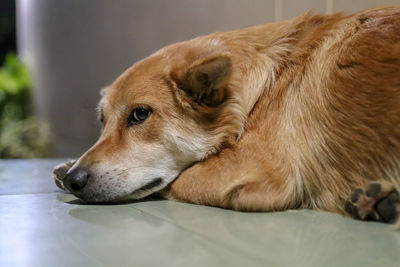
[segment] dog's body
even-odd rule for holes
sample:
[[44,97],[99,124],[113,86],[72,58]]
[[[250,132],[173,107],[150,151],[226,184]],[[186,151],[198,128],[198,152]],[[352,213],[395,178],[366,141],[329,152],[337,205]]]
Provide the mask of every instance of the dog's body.
[[[120,200],[127,197],[140,198],[160,190],[168,198],[195,203],[247,211],[272,211],[293,208],[313,208],[345,214],[345,204],[354,189],[370,187],[365,194],[359,190],[351,199],[356,205],[346,210],[361,218],[373,216],[382,221],[382,214],[376,214],[376,204],[389,196],[393,201],[390,209],[397,215],[385,220],[390,221],[400,213],[396,190],[400,185],[400,8],[384,8],[361,12],[350,16],[335,15],[323,16],[306,14],[293,20],[257,26],[237,31],[213,34],[166,47],[130,68],[106,91],[101,104],[106,124],[98,143],[82,156],[67,175],[66,187],[79,197],[91,202]],[[85,169],[90,175],[82,188],[72,188],[78,169]],[[133,125],[126,121],[136,107],[142,107],[143,120],[135,120]]]

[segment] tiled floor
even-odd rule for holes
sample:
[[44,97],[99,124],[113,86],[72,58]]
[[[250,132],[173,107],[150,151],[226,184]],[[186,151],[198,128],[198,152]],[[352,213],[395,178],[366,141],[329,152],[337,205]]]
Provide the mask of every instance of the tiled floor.
[[309,211],[293,211],[278,213],[243,213],[220,209],[161,200],[152,200],[120,205],[81,205],[73,196],[60,192],[52,182],[51,168],[61,160],[30,160],[28,161],[0,161],[0,266],[182,266],[189,267],[202,266],[344,266],[400,266],[400,231],[392,231],[384,224],[359,222],[333,214]]

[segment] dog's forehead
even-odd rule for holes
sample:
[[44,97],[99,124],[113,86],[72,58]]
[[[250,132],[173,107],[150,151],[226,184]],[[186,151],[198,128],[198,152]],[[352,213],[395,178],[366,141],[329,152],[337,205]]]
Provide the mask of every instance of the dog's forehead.
[[124,72],[114,83],[105,90],[102,101],[108,105],[114,106],[123,104],[127,105],[132,104],[135,102],[147,102],[152,100],[165,98],[166,94],[170,94],[170,88],[165,80],[168,75],[168,71],[166,67],[162,68],[160,62],[152,58],[138,63]]
[[112,85],[107,88],[103,98],[106,98],[108,103],[113,106],[120,105],[121,103],[132,104],[137,101],[152,99],[157,101],[168,98],[174,88],[168,80],[171,78],[171,74],[174,70],[184,68],[190,62],[197,58],[201,54],[205,54],[195,45],[191,44],[192,40],[187,42],[177,43],[163,48],[156,52],[152,55],[138,62],[124,72]]

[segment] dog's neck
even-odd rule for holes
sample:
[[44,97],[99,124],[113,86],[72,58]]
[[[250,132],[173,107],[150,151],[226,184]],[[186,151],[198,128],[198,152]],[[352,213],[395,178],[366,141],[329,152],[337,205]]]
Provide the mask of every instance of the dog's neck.
[[[337,14],[329,16],[312,15],[311,13],[306,13],[292,20],[268,24],[252,27],[235,32],[233,35],[238,37],[227,41],[230,47],[238,47],[242,51],[233,51],[232,55],[238,55],[238,60],[237,65],[239,69],[236,79],[242,81],[241,90],[240,94],[242,99],[245,112],[248,115],[263,94],[267,95],[273,90],[275,83],[288,66],[297,65],[302,65],[305,58],[313,47],[318,45],[322,37],[314,34],[318,28],[327,28],[342,16]],[[248,77],[246,81],[242,77]],[[292,54],[295,50],[297,54]]]
[[[227,100],[218,112],[218,119],[209,127],[211,134],[207,139],[209,143],[209,155],[219,151],[223,144],[231,144],[237,142],[244,132],[245,127],[251,122],[251,114],[255,107],[268,105],[274,99],[269,96],[276,93],[276,83],[281,75],[293,64],[301,65],[301,61],[293,63],[293,58],[302,58],[298,55],[292,56],[293,51],[299,51],[298,47],[305,39],[310,38],[310,29],[316,28],[328,21],[330,17],[313,16],[308,13],[293,20],[257,26],[233,32],[217,33],[207,36],[200,37],[192,40],[193,45],[201,49],[208,48],[201,54],[221,53],[230,55],[232,61],[233,69],[228,86],[230,94]],[[307,44],[318,42],[318,40],[310,40]],[[174,55],[180,56],[178,50]]]

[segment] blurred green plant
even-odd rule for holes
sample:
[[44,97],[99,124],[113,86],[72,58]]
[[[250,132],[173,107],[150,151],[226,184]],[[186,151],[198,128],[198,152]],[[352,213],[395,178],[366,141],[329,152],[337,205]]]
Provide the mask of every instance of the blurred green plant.
[[49,148],[49,131],[45,124],[39,122],[35,117],[31,115],[31,80],[27,66],[22,63],[15,54],[10,53],[6,56],[4,64],[0,69],[0,158],[22,158],[43,157],[48,156]]

